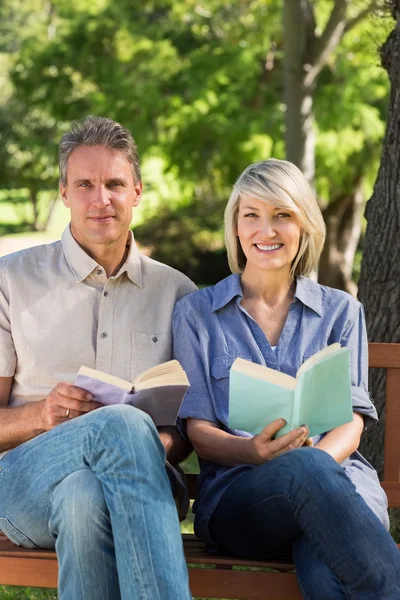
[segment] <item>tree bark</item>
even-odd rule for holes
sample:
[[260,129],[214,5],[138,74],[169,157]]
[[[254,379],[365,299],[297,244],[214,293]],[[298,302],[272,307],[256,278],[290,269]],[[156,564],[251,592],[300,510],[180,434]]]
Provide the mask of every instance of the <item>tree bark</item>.
[[290,0],[285,0],[283,17],[284,23],[284,48],[285,52],[284,65],[284,99],[286,106],[286,125],[285,138],[287,159],[297,165],[310,183],[314,183],[315,171],[315,137],[313,103],[314,81],[306,85],[305,80],[307,66],[310,62],[315,29],[315,22],[312,10],[307,0],[301,0],[294,2]]
[[[359,297],[365,307],[368,334],[370,341],[387,342],[400,342],[400,173],[400,0],[392,0],[391,5],[396,24],[394,29],[381,49],[381,59],[383,67],[387,70],[391,84],[390,101],[386,131],[382,151],[380,167],[372,196],[366,207],[367,230],[365,238],[359,288]],[[363,436],[362,451],[381,474],[383,465],[383,431],[385,416],[384,376],[379,372],[373,372],[370,381],[370,386],[381,421]]]
[[[316,25],[313,2],[309,0],[283,0],[284,42],[284,98],[286,106],[286,112],[285,116],[286,126],[285,138],[287,158],[301,169],[309,183],[313,186],[315,174],[315,137],[313,100],[316,86],[320,72],[346,32],[357,22],[354,20],[346,21],[346,13],[350,0],[335,0],[329,18],[321,35],[316,35]],[[368,13],[362,11],[362,18]]]
[[361,232],[361,218],[364,205],[363,182],[362,177],[358,177],[354,183],[352,192],[341,196],[333,200],[322,213],[327,227],[327,235],[319,266],[319,275],[318,279],[321,284],[345,290],[353,296],[357,296],[357,286],[352,279],[352,267]]
[[[334,0],[331,12],[322,33],[317,36],[314,9],[314,3],[310,0],[283,0],[284,40],[284,98],[286,107],[285,120],[285,139],[287,159],[299,167],[312,187],[315,177],[315,135],[313,100],[320,72],[344,35],[366,17],[375,4],[375,0],[370,0],[351,20],[345,16],[351,0]],[[352,194],[341,200],[348,203],[346,210],[336,217],[331,211],[324,216],[329,217],[326,222],[328,235],[325,250],[321,260],[319,282],[346,290],[355,295],[358,289],[351,276],[355,252],[358,244],[361,231],[361,215],[362,205],[360,201],[361,191],[357,186]],[[355,228],[350,232],[350,225]]]

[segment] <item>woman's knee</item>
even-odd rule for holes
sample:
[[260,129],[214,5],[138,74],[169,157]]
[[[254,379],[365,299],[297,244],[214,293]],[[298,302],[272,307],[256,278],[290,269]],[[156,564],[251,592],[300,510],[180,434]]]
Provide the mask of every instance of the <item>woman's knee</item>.
[[307,447],[303,448],[292,450],[257,468],[257,478],[261,485],[265,477],[266,485],[275,487],[278,492],[284,495],[300,487],[306,487],[311,493],[316,492],[321,485],[330,487],[334,490],[337,478],[342,482],[343,476],[350,486],[352,485],[346,476],[343,470],[330,455],[319,449]]

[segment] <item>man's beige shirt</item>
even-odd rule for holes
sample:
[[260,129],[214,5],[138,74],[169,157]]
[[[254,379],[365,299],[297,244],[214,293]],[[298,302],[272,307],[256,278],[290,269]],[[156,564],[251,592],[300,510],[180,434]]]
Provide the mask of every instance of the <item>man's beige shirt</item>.
[[104,269],[83,250],[72,236],[68,225],[60,241],[10,254],[0,259],[0,376],[13,378],[9,406],[16,406],[45,398],[59,381],[74,382],[79,366],[85,365],[131,381],[144,370],[171,358],[171,318],[173,308],[177,300],[197,288],[184,274],[138,253],[132,234],[127,260],[117,274],[107,279]]

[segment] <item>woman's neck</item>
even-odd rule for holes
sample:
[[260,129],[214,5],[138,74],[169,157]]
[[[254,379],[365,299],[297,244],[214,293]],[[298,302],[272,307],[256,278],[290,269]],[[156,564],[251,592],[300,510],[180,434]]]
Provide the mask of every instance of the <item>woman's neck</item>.
[[246,268],[241,277],[241,281],[244,298],[260,301],[271,307],[279,305],[286,301],[292,302],[294,297],[295,287],[295,282],[288,272],[260,272],[258,269],[256,274],[250,269]]

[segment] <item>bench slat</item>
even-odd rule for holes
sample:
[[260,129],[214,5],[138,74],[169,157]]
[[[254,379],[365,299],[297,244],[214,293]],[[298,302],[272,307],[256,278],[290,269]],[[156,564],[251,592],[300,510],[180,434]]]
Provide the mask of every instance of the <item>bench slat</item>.
[[216,569],[189,569],[189,578],[191,590],[194,595],[206,598],[234,598],[240,600],[303,600],[298,585],[295,573],[286,574],[278,573],[239,571],[227,571]]
[[[293,564],[281,562],[252,561],[239,558],[207,553],[204,544],[192,534],[182,534],[186,560],[189,565],[189,574],[191,590],[195,596],[244,600],[301,600],[302,596],[299,590]],[[382,485],[388,496],[390,506],[400,508],[400,344],[379,344],[369,343],[369,367],[387,368],[384,479]],[[27,549],[14,545],[4,536],[0,534],[0,584],[56,588],[57,584],[57,561],[55,552],[49,550]],[[188,475],[189,497],[196,498],[196,475]],[[242,566],[275,569],[275,572],[235,570]],[[191,565],[199,565],[206,568],[195,567]]]
[[371,342],[368,344],[369,362],[369,368],[395,368],[400,369],[400,343],[381,343]]
[[[384,454],[384,481],[400,483],[400,369],[388,368],[386,376],[386,396],[387,398],[385,410],[385,431]],[[400,503],[395,503],[390,505],[400,507]]]

